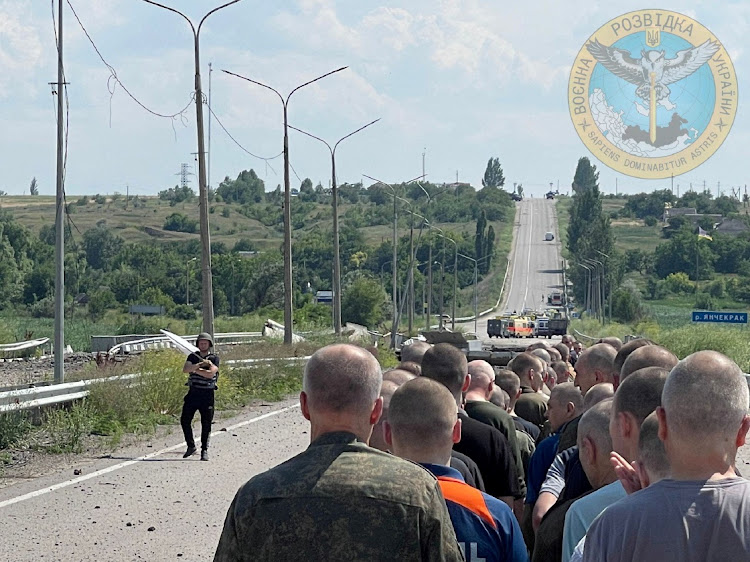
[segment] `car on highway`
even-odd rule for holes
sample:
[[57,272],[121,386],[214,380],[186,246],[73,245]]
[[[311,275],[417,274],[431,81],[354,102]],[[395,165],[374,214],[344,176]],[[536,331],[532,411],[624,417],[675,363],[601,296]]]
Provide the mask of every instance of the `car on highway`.
[[522,201],[523,199],[523,197],[517,193],[512,193],[511,195],[511,199],[514,201]]
[[545,235],[544,240],[547,241],[553,241],[554,239],[554,234],[551,232],[546,232]]

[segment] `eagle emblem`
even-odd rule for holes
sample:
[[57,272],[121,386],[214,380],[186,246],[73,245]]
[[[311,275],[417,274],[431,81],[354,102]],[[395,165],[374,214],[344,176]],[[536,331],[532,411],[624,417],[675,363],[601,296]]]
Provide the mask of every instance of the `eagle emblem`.
[[626,50],[604,45],[595,39],[587,44],[587,49],[592,56],[608,70],[618,77],[637,86],[636,95],[649,102],[650,98],[653,87],[656,103],[668,97],[671,93],[668,85],[688,77],[695,72],[719,51],[720,45],[717,41],[707,40],[702,44],[689,49],[677,51],[674,58],[666,58],[665,50],[642,50],[640,59],[636,59]]

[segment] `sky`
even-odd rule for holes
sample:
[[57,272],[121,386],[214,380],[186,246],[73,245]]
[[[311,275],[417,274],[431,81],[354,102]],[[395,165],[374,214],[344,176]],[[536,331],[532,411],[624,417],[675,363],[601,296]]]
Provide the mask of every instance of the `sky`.
[[[343,142],[336,151],[338,182],[360,182],[365,174],[390,182],[404,181],[421,175],[423,156],[428,180],[437,183],[461,180],[479,187],[489,157],[499,157],[508,187],[522,182],[525,193],[540,196],[552,185],[567,193],[579,158],[588,155],[599,170],[601,191],[640,192],[669,187],[670,180],[645,181],[615,173],[590,154],[576,134],[568,111],[567,86],[572,63],[587,38],[609,20],[641,6],[629,2],[444,0],[375,1],[365,0],[243,0],[207,18],[201,32],[201,68],[204,89],[208,94],[210,61],[211,106],[218,119],[245,150],[263,158],[280,154],[283,144],[283,107],[275,93],[221,72],[225,69],[265,83],[284,93],[309,80],[344,65],[350,68],[297,91],[289,101],[289,123],[332,143],[375,118],[381,121]],[[175,14],[138,0],[69,0],[84,26],[121,83],[146,107],[159,114],[185,113],[174,119],[154,116],[130,99],[95,52],[66,2],[63,17],[64,57],[70,109],[66,193],[76,195],[118,192],[149,196],[179,183],[180,164],[187,163],[197,174],[195,106],[190,104],[194,78],[193,38],[187,22]],[[48,84],[57,80],[57,62],[51,0],[0,0],[0,190],[17,195],[27,193],[32,176],[37,178],[40,194],[54,195],[56,167],[56,100]],[[743,104],[744,78],[750,69],[746,38],[750,32],[750,3],[746,0],[715,3],[665,0],[657,7],[686,14],[702,23],[722,41],[733,61],[739,80],[739,107],[732,131],[717,153],[700,167],[674,179],[675,188],[702,187],[704,181],[715,192],[719,182],[723,191],[750,183],[747,158],[750,141],[750,117]],[[210,184],[215,187],[226,176],[234,178],[244,169],[255,169],[270,190],[283,183],[283,159],[268,162],[243,152],[211,118]],[[296,188],[306,176],[327,186],[330,180],[330,155],[323,144],[290,130],[291,185]],[[161,0],[197,21],[208,11],[222,3],[217,0]],[[197,191],[197,176],[190,181]]]

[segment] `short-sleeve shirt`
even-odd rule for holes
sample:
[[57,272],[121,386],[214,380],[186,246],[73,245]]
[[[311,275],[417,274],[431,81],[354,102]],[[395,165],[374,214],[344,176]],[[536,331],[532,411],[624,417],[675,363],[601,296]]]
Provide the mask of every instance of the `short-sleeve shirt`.
[[720,562],[748,560],[750,549],[750,482],[737,477],[711,481],[680,481],[669,479],[662,480],[621,500],[607,508],[591,526],[587,535],[583,561],[632,562],[660,562],[668,560],[678,560],[682,562]]
[[566,514],[563,533],[563,562],[569,562],[577,544],[586,534],[593,521],[607,508],[627,495],[620,481],[617,480],[581,498],[575,500]]
[[[188,386],[193,389],[215,390],[217,385],[218,375],[218,370],[211,379],[207,378],[197,373],[193,372],[190,373],[188,379]],[[219,358],[215,353],[210,353],[204,357],[196,353],[192,353],[187,357],[187,362],[197,365],[203,361],[207,360],[214,364],[218,369],[220,362]]]
[[503,502],[469,486],[464,482],[458,472],[447,466],[431,464],[422,465],[435,475],[438,479],[459,544],[467,561],[483,560],[487,562],[524,562],[529,560],[519,524],[510,508]]

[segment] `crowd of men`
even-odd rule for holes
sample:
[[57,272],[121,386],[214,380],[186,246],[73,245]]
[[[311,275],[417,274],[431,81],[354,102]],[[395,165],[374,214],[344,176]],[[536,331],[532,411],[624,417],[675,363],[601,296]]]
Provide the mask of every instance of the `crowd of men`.
[[308,560],[553,561],[705,561],[750,560],[750,483],[740,476],[734,461],[750,427],[748,383],[738,365],[715,351],[700,351],[682,359],[650,340],[605,338],[586,348],[566,335],[558,345],[534,344],[511,360],[506,368],[496,368],[484,361],[470,361],[455,346],[415,341],[401,350],[401,365],[384,373],[372,352],[349,344],[330,345],[316,352],[306,364],[300,398],[302,413],[310,423],[310,447],[291,459],[242,485],[231,504],[215,557],[216,561]]

